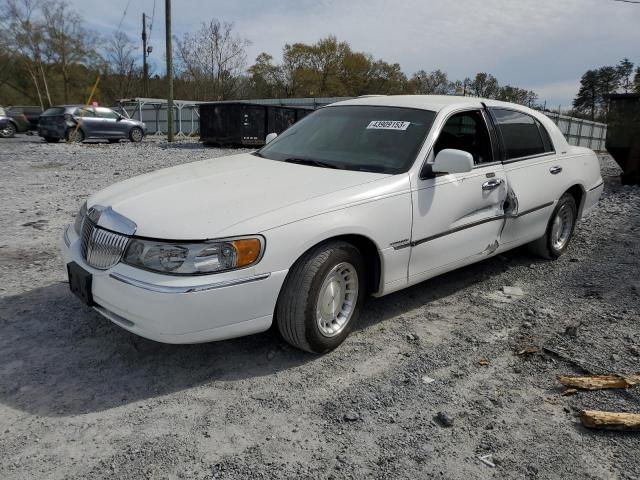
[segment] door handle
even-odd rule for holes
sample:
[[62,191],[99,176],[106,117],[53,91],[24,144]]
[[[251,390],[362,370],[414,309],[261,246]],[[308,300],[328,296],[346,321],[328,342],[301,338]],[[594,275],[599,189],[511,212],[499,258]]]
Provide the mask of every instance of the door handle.
[[503,182],[503,180],[499,178],[495,178],[483,183],[482,186],[482,190],[485,191],[489,191],[494,189],[501,185]]
[[558,174],[563,171],[562,167],[558,166],[551,166],[549,170],[550,173],[555,175]]

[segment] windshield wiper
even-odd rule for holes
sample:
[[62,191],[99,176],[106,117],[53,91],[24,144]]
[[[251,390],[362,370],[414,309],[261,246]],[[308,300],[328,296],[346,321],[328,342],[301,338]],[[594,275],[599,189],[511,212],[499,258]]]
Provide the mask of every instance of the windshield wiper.
[[320,167],[325,168],[340,169],[337,165],[317,160],[301,158],[287,158],[283,162]]

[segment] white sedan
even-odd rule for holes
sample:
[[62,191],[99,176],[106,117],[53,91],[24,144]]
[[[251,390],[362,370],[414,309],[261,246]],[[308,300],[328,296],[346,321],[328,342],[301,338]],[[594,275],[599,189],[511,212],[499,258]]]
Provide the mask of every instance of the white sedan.
[[275,321],[284,339],[305,351],[322,353],[339,346],[357,321],[367,295],[383,296],[451,270],[529,243],[543,256],[554,260],[567,250],[577,221],[594,207],[604,189],[597,157],[590,149],[570,146],[553,122],[542,114],[515,104],[474,98],[435,96],[380,96],[354,99],[330,105],[311,114],[258,151],[181,165],[126,180],[92,195],[82,207],[74,224],[66,229],[61,245],[72,291],[109,320],[138,335],[166,343],[192,343],[224,339],[266,331]]

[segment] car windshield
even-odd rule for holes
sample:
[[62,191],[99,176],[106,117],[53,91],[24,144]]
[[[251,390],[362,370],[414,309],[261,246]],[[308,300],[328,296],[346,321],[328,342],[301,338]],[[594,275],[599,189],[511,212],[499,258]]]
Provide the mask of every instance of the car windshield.
[[281,135],[257,152],[258,156],[273,160],[294,162],[313,166],[394,174],[406,172],[410,167],[423,143],[435,117],[435,112],[425,110],[395,107],[375,106],[334,106],[321,109],[306,117],[288,129]]

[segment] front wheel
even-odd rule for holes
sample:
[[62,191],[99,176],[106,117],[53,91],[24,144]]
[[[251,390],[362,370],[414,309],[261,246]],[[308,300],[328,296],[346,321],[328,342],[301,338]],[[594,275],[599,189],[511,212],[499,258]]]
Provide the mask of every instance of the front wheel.
[[131,141],[137,143],[141,142],[144,136],[143,130],[137,127],[135,127],[131,129],[129,136]]
[[334,349],[344,341],[359,317],[364,299],[366,282],[364,261],[359,251],[349,243],[335,241],[316,247],[305,254],[295,263],[286,279],[276,306],[276,320],[280,333],[287,342],[296,347],[312,353],[324,353]]
[[574,198],[570,193],[565,193],[559,200],[554,210],[550,219],[544,236],[530,244],[532,250],[537,254],[544,258],[554,260],[560,257],[567,249],[574,232],[577,216],[577,206]]
[[13,138],[16,132],[16,128],[15,125],[11,122],[8,122],[6,126],[1,130],[0,131],[0,137],[5,138]]

